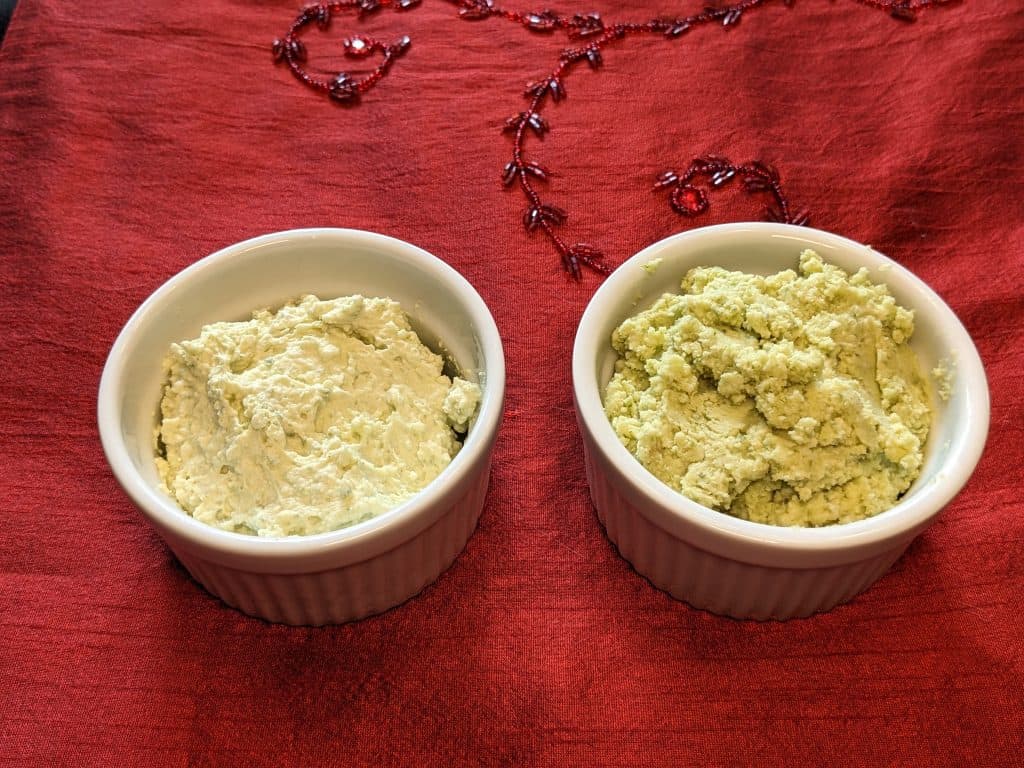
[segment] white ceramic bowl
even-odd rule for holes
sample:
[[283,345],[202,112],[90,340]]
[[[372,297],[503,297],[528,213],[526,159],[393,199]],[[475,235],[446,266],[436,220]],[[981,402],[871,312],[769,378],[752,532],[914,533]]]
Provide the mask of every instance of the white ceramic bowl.
[[[697,229],[665,239],[643,250],[618,268],[595,293],[580,322],[573,353],[572,370],[577,417],[583,440],[590,491],[599,517],[621,554],[656,586],[694,606],[738,618],[781,619],[810,615],[851,599],[881,577],[968,480],[982,452],[989,424],[989,398],[983,367],[971,339],[950,308],[919,278],[871,248],[827,232],[781,224],[743,223]],[[815,529],[779,527],[746,521],[706,508],[678,494],[644,469],[619,441],[602,409],[602,396],[617,356],[610,343],[613,329],[666,292],[678,293],[681,278],[691,268],[708,265],[768,275],[797,265],[799,252],[812,247],[826,260],[852,272],[867,266],[874,282],[885,282],[900,304],[915,311],[913,346],[926,372],[941,362],[954,362],[951,398],[933,403],[934,416],[921,475],[895,507],[867,520]],[[662,264],[650,272],[642,268],[657,258]]]
[[[213,594],[244,612],[275,622],[311,625],[343,622],[382,612],[410,598],[436,579],[463,549],[480,516],[488,483],[491,454],[502,416],[505,379],[503,348],[494,320],[480,296],[462,276],[439,259],[408,243],[373,233],[340,229],[306,229],[270,234],[227,247],[203,259],[171,278],[139,307],[118,336],[105,365],[99,389],[98,420],[103,447],[116,478],[189,572]],[[216,321],[248,319],[254,309],[281,305],[307,292],[326,298],[358,293],[395,299],[404,307],[423,342],[456,363],[462,375],[481,384],[482,397],[477,417],[454,461],[426,488],[407,502],[377,517],[338,531],[302,537],[262,538],[220,530],[191,518],[159,486],[153,454],[153,436],[162,384],[162,361],[172,342],[196,337],[203,325]]]

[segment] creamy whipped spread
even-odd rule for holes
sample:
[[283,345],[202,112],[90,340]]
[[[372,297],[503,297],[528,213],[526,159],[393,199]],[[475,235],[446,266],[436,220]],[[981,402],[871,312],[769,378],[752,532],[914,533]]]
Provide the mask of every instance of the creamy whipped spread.
[[756,522],[788,526],[819,526],[849,522],[872,516],[893,506],[919,474],[930,423],[930,390],[908,341],[914,332],[914,313],[897,305],[885,285],[872,283],[865,268],[850,276],[808,249],[799,256],[799,268],[764,277],[716,268],[693,268],[682,281],[680,294],[665,294],[650,308],[625,321],[613,333],[612,344],[620,356],[605,394],[605,410],[619,439],[653,475],[683,495],[710,508]]
[[256,311],[250,321],[214,323],[203,328],[198,338],[173,344],[164,364],[166,377],[155,440],[158,471],[167,491],[193,518],[225,530],[270,537],[312,534],[335,530],[378,515],[404,502],[431,482],[453,460],[476,412],[481,393],[478,384],[442,374],[444,359],[422,344],[399,304],[389,299],[352,296],[329,300],[307,296],[276,311]]

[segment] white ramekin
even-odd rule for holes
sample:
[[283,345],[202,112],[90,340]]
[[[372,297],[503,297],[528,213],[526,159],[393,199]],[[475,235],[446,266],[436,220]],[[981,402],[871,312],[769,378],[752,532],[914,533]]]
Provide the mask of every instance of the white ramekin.
[[[823,231],[781,224],[742,223],[696,229],[659,241],[625,262],[598,289],[582,316],[574,346],[572,370],[577,418],[584,445],[589,486],[597,514],[621,554],[654,585],[696,607],[739,618],[778,619],[807,616],[849,600],[879,579],[965,484],[981,455],[989,424],[989,396],[983,367],[970,337],[951,309],[917,276],[869,247]],[[750,522],[708,509],[678,494],[645,470],[618,440],[604,412],[601,399],[617,356],[610,343],[613,329],[666,292],[678,292],[681,279],[689,269],[699,266],[718,266],[766,275],[797,266],[799,252],[812,247],[826,260],[851,272],[867,266],[873,281],[886,283],[900,304],[914,310],[916,327],[912,344],[926,372],[943,363],[953,373],[949,400],[933,399],[934,417],[921,476],[895,507],[872,518],[848,524],[814,529],[779,527]]]
[[[393,238],[362,231],[324,228],[280,232],[235,244],[204,258],[167,281],[130,318],[111,349],[99,386],[98,423],[103,447],[116,479],[187,569],[207,589],[233,607],[270,621],[306,625],[344,622],[378,613],[406,601],[436,579],[463,549],[480,516],[488,484],[492,450],[502,416],[505,380],[503,348],[494,320],[480,296],[458,272],[424,250]],[[423,341],[455,363],[462,375],[481,384],[482,397],[477,417],[455,459],[428,487],[407,502],[375,518],[338,531],[304,537],[262,538],[215,529],[190,517],[160,488],[154,463],[153,432],[157,422],[163,360],[172,342],[197,336],[202,326],[214,321],[247,319],[255,308],[279,306],[309,292],[324,298],[355,294],[390,297],[401,303]]]

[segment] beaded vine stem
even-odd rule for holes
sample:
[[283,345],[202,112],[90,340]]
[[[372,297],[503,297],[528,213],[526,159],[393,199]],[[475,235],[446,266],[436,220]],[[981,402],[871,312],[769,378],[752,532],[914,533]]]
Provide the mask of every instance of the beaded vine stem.
[[[583,63],[596,70],[602,66],[605,47],[639,35],[659,35],[673,41],[702,26],[735,27],[745,15],[771,0],[735,0],[719,6],[709,5],[697,13],[682,17],[607,24],[598,13],[562,15],[550,10],[518,12],[498,7],[493,0],[444,0],[457,8],[460,19],[470,21],[500,18],[520,25],[537,34],[564,33],[573,45],[562,51],[555,67],[546,76],[528,83],[525,93],[529,106],[506,120],[503,130],[512,135],[512,154],[501,175],[505,186],[518,185],[528,204],[522,219],[527,232],[542,231],[559,255],[566,271],[578,280],[584,266],[604,275],[610,271],[600,250],[583,242],[569,244],[557,233],[568,217],[566,210],[543,200],[537,186],[552,175],[550,170],[525,156],[528,136],[543,139],[551,127],[541,112],[550,102],[561,102],[566,96],[565,82],[571,71]],[[387,74],[394,62],[408,50],[412,41],[407,35],[390,42],[362,35],[352,35],[343,41],[345,56],[361,60],[379,53],[379,63],[368,73],[358,78],[344,71],[324,78],[306,70],[307,50],[299,35],[311,25],[326,31],[336,13],[351,12],[363,19],[389,7],[403,13],[418,6],[422,0],[340,0],[310,4],[303,8],[284,37],[273,41],[274,60],[287,66],[298,80],[344,106],[353,106]],[[692,182],[704,177],[714,189],[739,176],[748,192],[766,192],[774,202],[765,209],[767,219],[804,225],[807,221],[807,212],[792,213],[774,168],[755,161],[737,166],[724,158],[710,156],[695,159],[684,172],[665,171],[655,183],[655,189],[669,189],[672,208],[684,216],[696,216],[708,209],[707,193]],[[859,4],[889,13],[895,20],[914,21],[922,7],[950,4],[958,0],[851,0]],[[795,0],[780,0],[788,8]]]
[[742,179],[745,190],[749,193],[766,193],[773,201],[764,207],[764,217],[770,221],[793,224],[801,226],[809,222],[809,213],[805,208],[794,213],[787,198],[783,193],[778,171],[756,160],[738,166],[725,158],[714,156],[706,156],[694,159],[685,171],[680,174],[672,170],[665,171],[656,178],[654,190],[670,188],[670,206],[678,213],[687,217],[698,216],[709,208],[707,192],[694,184],[698,178],[705,177],[712,188],[722,187],[738,176]]

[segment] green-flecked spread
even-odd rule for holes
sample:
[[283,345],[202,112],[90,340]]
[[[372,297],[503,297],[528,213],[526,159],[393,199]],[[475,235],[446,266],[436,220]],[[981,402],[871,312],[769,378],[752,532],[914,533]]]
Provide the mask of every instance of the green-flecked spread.
[[157,468],[166,489],[190,516],[225,530],[265,536],[305,535],[335,530],[375,516],[404,502],[434,479],[454,458],[481,399],[478,384],[442,374],[444,360],[421,342],[398,303],[389,299],[352,296],[326,301],[310,295],[275,312],[257,310],[250,321],[214,323],[203,328],[198,338],[173,344],[165,361],[166,380],[156,434]]
[[798,268],[766,277],[714,268],[693,268],[682,281],[680,294],[665,294],[649,308],[619,325],[611,340],[620,357],[605,393],[605,410],[620,440],[652,474],[680,493],[707,507],[757,522],[790,526],[817,526],[850,522],[874,515],[893,506],[919,474],[930,423],[928,384],[908,343],[914,328],[913,312],[899,306],[884,285],[872,283],[865,269],[850,275],[808,250],[800,255]]

